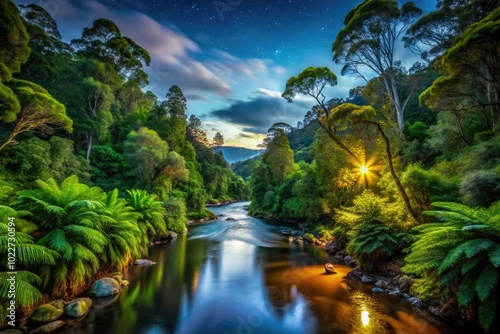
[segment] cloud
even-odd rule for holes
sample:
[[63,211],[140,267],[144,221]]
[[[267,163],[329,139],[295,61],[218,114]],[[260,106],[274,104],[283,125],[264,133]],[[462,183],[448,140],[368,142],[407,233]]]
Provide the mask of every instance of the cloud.
[[285,100],[280,97],[274,96],[257,96],[247,101],[238,101],[226,108],[211,111],[211,116],[215,117],[224,122],[238,125],[242,127],[243,132],[248,132],[256,134],[266,134],[269,127],[276,122],[283,122],[295,125],[297,121],[301,120],[307,111],[296,105],[287,104]]

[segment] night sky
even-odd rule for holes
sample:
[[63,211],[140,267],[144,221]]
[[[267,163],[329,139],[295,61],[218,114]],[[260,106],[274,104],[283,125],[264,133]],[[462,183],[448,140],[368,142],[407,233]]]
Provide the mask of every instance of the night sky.
[[[331,46],[337,33],[343,26],[343,20],[347,12],[361,1],[329,0],[281,0],[277,1],[243,0],[162,0],[139,1],[135,0],[41,0],[35,3],[45,8],[56,20],[65,42],[80,37],[83,28],[90,26],[94,20],[102,17],[114,21],[124,35],[132,38],[149,52],[153,60],[151,66],[146,70],[150,76],[150,86],[146,87],[162,99],[172,84],[180,86],[188,100],[188,114],[196,114],[203,122],[210,139],[219,130],[224,136],[226,144],[253,148],[262,141],[268,128],[275,122],[282,121],[294,126],[315,103],[306,97],[298,98],[293,104],[289,104],[280,97],[288,78],[299,73],[308,66],[328,66],[339,78],[339,85],[327,91],[327,98],[347,97],[349,89],[365,83],[349,77],[340,77],[340,65],[333,64]],[[426,12],[433,11],[437,0],[415,0],[416,4]],[[398,56],[408,66],[418,59],[407,51]],[[34,1],[16,0],[16,4],[28,4]]]

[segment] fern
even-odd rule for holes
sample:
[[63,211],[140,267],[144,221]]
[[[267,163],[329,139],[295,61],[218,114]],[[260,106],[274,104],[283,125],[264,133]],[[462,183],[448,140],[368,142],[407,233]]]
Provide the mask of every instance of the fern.
[[500,290],[499,278],[500,274],[500,231],[499,226],[500,216],[499,203],[494,203],[487,209],[482,208],[474,209],[461,204],[439,202],[432,205],[443,210],[428,211],[424,213],[437,218],[443,222],[425,224],[414,228],[416,234],[414,243],[409,247],[409,253],[405,259],[406,263],[402,270],[407,273],[416,275],[423,278],[416,281],[415,289],[429,292],[430,288],[424,286],[433,282],[427,279],[437,275],[437,282],[440,288],[447,290],[452,293],[455,289],[456,282],[458,282],[457,300],[460,306],[479,305],[478,313],[480,322],[484,329],[488,330],[494,316],[496,303]]

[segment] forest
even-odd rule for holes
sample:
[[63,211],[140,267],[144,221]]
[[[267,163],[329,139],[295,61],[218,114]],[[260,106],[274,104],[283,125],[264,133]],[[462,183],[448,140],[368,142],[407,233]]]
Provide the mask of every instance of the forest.
[[178,86],[170,86],[163,100],[143,88],[148,84],[148,76],[144,70],[151,60],[148,52],[133,40],[121,34],[120,29],[110,20],[98,19],[70,44],[63,42],[56,22],[42,7],[35,5],[17,7],[13,2],[1,0],[0,32],[0,255],[7,260],[13,219],[17,233],[15,246],[16,264],[12,267],[3,261],[0,265],[0,320],[5,321],[9,271],[17,270],[16,306],[29,309],[38,303],[44,295],[53,298],[73,298],[89,287],[89,281],[112,272],[119,271],[136,259],[147,257],[149,247],[153,242],[169,238],[171,232],[186,233],[186,221],[213,218],[213,214],[204,208],[206,203],[226,202],[249,198],[248,188],[242,178],[234,174],[222,155],[223,135],[218,132],[210,143],[200,120],[194,115],[187,116],[186,99]]
[[[8,259],[12,220],[16,220],[15,267],[4,261],[0,265],[0,328],[6,318],[9,271],[17,271],[16,305],[27,312],[48,299],[74,298],[89,288],[89,282],[130,265],[134,259],[146,258],[151,244],[169,239],[172,233],[186,233],[186,221],[215,218],[205,204],[251,199],[249,214],[302,225],[310,236],[332,241],[355,257],[361,269],[369,273],[382,273],[391,265],[412,278],[411,291],[446,314],[480,324],[486,333],[500,317],[500,158],[500,8],[498,0],[438,0],[436,9],[424,15],[411,1],[400,5],[396,0],[366,0],[353,7],[344,19],[344,26],[332,40],[332,61],[343,66],[341,73],[334,73],[327,67],[309,67],[284,82],[282,96],[289,104],[302,95],[315,100],[299,124],[289,125],[286,119],[272,125],[260,146],[264,151],[259,156],[229,165],[221,151],[225,139],[219,131],[210,142],[198,116],[188,114],[186,98],[179,86],[173,85],[160,97],[145,89],[150,81],[144,69],[152,63],[148,51],[122,33],[114,21],[98,19],[69,44],[63,41],[55,20],[40,5],[17,6],[9,0],[0,0],[0,258]],[[349,97],[326,96],[325,88],[338,85],[338,75],[365,79],[364,86],[350,87]],[[406,68],[398,57],[404,50],[413,52],[420,60]]]
[[[425,15],[411,2],[398,6],[397,1],[365,1],[352,9],[344,19],[344,26],[332,43],[333,61],[343,65],[342,74],[366,79],[368,71],[374,76],[363,86],[351,88],[348,98],[325,97],[324,88],[337,85],[337,76],[327,67],[309,67],[287,81],[282,97],[292,104],[297,96],[310,96],[317,102],[297,125],[291,126],[285,120],[272,126],[262,144],[266,150],[261,156],[233,164],[233,169],[248,181],[251,191],[250,214],[304,224],[310,236],[335,241],[357,259],[359,265],[367,272],[380,273],[396,263],[403,273],[415,278],[411,290],[423,300],[447,313],[457,313],[470,322],[478,320],[486,332],[499,314],[497,302],[500,291],[500,101],[500,9],[497,1],[453,1],[441,0],[435,11]],[[406,69],[396,57],[404,47],[421,56],[421,60]]]

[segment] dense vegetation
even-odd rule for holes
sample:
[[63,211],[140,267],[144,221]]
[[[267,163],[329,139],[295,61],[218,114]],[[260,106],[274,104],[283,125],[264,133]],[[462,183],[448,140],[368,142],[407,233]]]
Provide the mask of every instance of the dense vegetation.
[[[143,89],[148,83],[148,76],[143,70],[151,61],[148,51],[123,34],[111,20],[99,19],[83,31],[81,37],[68,44],[62,41],[56,23],[45,10],[36,5],[20,6],[20,10],[10,1],[1,1],[0,47],[0,252],[2,259],[7,259],[9,236],[8,217],[15,217],[16,233],[17,307],[31,307],[46,293],[53,298],[75,296],[83,291],[93,279],[113,271],[120,270],[134,259],[147,256],[149,245],[154,241],[168,238],[170,231],[185,232],[187,219],[207,218],[212,214],[205,209],[205,203],[244,199],[249,195],[244,180],[231,171],[220,150],[225,140],[219,132],[211,145],[200,121],[194,114],[187,118],[186,99],[178,86],[169,87],[164,100]],[[8,289],[6,261],[0,263],[0,319],[4,322]]]
[[[380,272],[385,263],[394,258],[404,259],[403,272],[414,276],[415,280],[412,290],[428,303],[460,313],[469,320],[478,320],[486,331],[500,315],[497,305],[500,288],[500,81],[500,10],[498,1],[438,1],[436,10],[426,15],[411,2],[399,6],[396,1],[365,0],[348,13],[332,47],[334,61],[344,65],[341,75],[352,75],[364,79],[370,70],[373,77],[362,87],[353,87],[348,98],[328,98],[323,94],[324,87],[337,85],[337,76],[327,68],[309,68],[288,80],[282,96],[291,103],[297,95],[308,95],[318,102],[295,128],[281,122],[272,126],[263,144],[266,150],[262,156],[233,165],[234,170],[248,178],[252,193],[250,214],[306,223],[307,228],[318,236],[329,237],[344,245],[365,271]],[[397,58],[404,47],[420,55],[422,60],[407,70]]]

